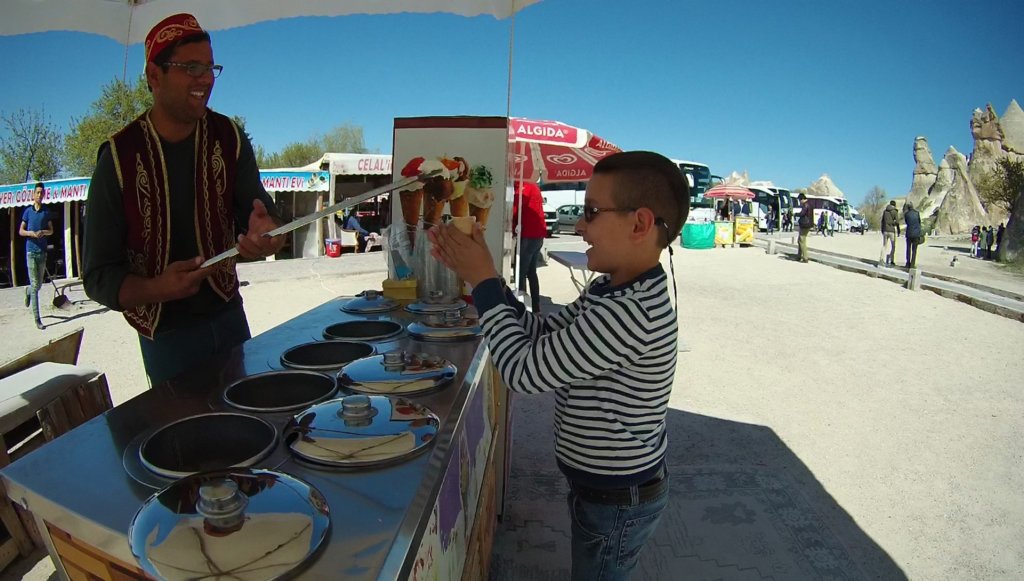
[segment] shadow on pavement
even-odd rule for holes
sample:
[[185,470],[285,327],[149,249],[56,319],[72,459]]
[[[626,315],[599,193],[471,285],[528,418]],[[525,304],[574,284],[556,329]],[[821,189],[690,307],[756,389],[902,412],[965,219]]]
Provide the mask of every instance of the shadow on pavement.
[[[669,443],[668,465],[671,481],[671,500],[654,536],[647,542],[634,580],[691,579],[787,579],[872,579],[903,580],[907,576],[820,484],[809,469],[770,428],[669,409],[668,417]],[[511,469],[504,519],[497,527],[491,569],[491,580],[567,579],[570,574],[570,529],[565,500],[567,486],[554,461],[552,428],[554,395],[515,396]]]

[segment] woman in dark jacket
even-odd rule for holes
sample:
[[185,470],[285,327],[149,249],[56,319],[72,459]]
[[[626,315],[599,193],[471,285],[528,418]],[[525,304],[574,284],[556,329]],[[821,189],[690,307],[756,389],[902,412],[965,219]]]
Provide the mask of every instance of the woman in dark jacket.
[[904,206],[904,219],[906,226],[906,237],[907,241],[906,256],[906,268],[916,268],[916,259],[918,246],[922,240],[922,234],[920,217],[918,211],[914,209],[912,203],[907,201]]

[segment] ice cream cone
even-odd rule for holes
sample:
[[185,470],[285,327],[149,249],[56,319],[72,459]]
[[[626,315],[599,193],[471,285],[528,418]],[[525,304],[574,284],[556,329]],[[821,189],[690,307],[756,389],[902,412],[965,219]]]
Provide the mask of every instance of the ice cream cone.
[[[457,198],[453,193],[453,198],[449,201],[450,207],[450,212],[453,217],[466,217],[470,215],[469,203],[465,195],[461,194]],[[459,182],[455,182],[456,193],[458,193]],[[463,194],[465,189],[465,182],[463,182]]]
[[414,244],[414,239],[417,225],[423,203],[423,196],[424,190],[421,188],[414,190],[404,190],[399,193],[403,215],[410,242]]
[[433,198],[428,196],[425,200],[423,218],[424,223],[423,228],[426,230],[441,223],[441,219],[446,201],[438,201]]
[[489,214],[491,208],[489,207],[470,206],[470,210],[471,216],[475,217],[477,223],[481,225],[481,229],[486,226]]

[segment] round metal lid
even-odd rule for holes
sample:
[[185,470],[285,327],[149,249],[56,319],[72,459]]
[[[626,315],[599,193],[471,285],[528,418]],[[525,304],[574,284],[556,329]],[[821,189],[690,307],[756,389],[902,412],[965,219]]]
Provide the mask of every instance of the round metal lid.
[[277,430],[272,424],[260,418],[236,413],[212,413],[192,416],[173,422],[159,429],[144,440],[139,449],[139,460],[147,469],[163,477],[175,479],[185,477],[195,473],[229,467],[248,467],[265,458],[273,449],[277,442]]
[[230,406],[247,411],[268,413],[300,410],[329,398],[335,394],[337,388],[335,378],[322,373],[302,370],[284,370],[263,373],[245,377],[229,385],[223,393],[223,399]]
[[416,339],[427,341],[459,341],[472,339],[481,335],[481,329],[478,318],[463,316],[462,311],[456,310],[449,310],[438,313],[430,313],[425,321],[417,321],[410,324],[408,329],[410,336]]
[[322,546],[330,528],[329,508],[325,498],[316,488],[294,477],[273,471],[237,469],[199,473],[180,480],[150,497],[133,517],[129,531],[131,552],[144,570],[154,578],[171,580],[209,578],[257,581],[280,578],[304,563]]
[[387,339],[398,336],[403,332],[404,328],[400,323],[388,320],[359,320],[343,322],[331,325],[325,328],[323,332],[324,338],[330,340],[347,340],[366,341]]
[[405,396],[419,394],[437,389],[451,382],[457,374],[457,367],[445,358],[435,355],[398,350],[354,361],[343,368],[338,377],[339,386],[347,390],[366,394],[399,395]]
[[430,291],[428,297],[420,301],[409,304],[405,307],[407,311],[418,314],[423,314],[436,313],[451,310],[461,310],[467,308],[467,303],[463,300],[459,298],[445,298],[442,291]]
[[380,291],[374,290],[365,290],[352,299],[343,304],[341,309],[346,312],[360,314],[385,312],[398,309],[401,305],[390,298],[384,296]]
[[295,416],[285,430],[285,440],[292,453],[301,458],[319,464],[340,467],[359,467],[380,465],[402,461],[423,451],[435,438],[440,423],[438,417],[428,409],[405,399],[376,395],[355,394],[319,404]]
[[344,341],[323,341],[307,343],[293,347],[284,352],[281,357],[282,365],[295,369],[300,369],[317,371],[337,369],[354,360],[371,355],[374,351],[373,347],[367,343]]

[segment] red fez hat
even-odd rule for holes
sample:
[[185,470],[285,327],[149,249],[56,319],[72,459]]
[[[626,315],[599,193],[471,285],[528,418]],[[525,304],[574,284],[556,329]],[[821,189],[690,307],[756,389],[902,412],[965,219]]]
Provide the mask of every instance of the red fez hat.
[[154,26],[147,35],[145,41],[145,48],[146,62],[151,62],[168,46],[182,39],[204,33],[193,14],[179,13],[166,18]]

